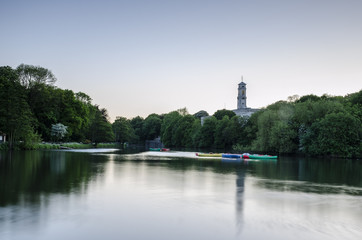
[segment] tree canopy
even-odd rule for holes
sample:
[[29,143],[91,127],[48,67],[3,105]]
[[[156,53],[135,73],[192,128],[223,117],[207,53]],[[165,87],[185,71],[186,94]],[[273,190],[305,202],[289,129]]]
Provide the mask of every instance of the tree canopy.
[[16,70],[19,76],[19,80],[22,85],[26,87],[30,87],[35,84],[41,84],[54,85],[57,79],[56,78],[51,71],[45,68],[38,66],[20,64],[17,68]]
[[212,115],[218,120],[222,120],[224,116],[228,116],[229,118],[229,119],[236,115],[233,111],[224,109],[220,110],[218,110]]
[[64,141],[103,141],[114,141],[114,137],[110,123],[105,109],[99,109],[97,105],[92,105],[90,97],[86,94],[81,92],[75,94],[73,91],[60,89],[54,86],[56,79],[49,69],[22,64],[15,69],[7,66],[0,67],[0,131],[6,134],[11,149],[15,141],[24,142],[24,146],[31,147],[31,142],[40,140],[47,141],[53,140],[54,136],[52,131],[52,127],[59,123],[67,127],[67,133],[62,137]]
[[[160,137],[163,143],[168,147],[180,147],[234,149],[236,151],[250,151],[274,153],[303,153],[309,155],[322,155],[352,157],[360,157],[362,153],[362,90],[345,96],[316,95],[292,96],[286,101],[278,101],[245,118],[238,116],[232,111],[224,109],[218,110],[210,117],[206,111],[202,110],[192,115],[184,108],[161,115],[153,113],[145,118],[137,117],[130,119],[123,117],[118,117],[111,123],[106,109],[92,103],[91,97],[82,92],[75,93],[71,90],[57,88],[54,84],[57,80],[50,70],[40,67],[21,64],[15,70],[8,66],[0,66],[0,132],[6,134],[10,148],[16,143],[21,143],[24,148],[31,148],[31,143],[35,141],[51,141],[55,138],[67,141],[81,141],[98,143],[116,141],[122,143],[126,142],[143,144],[145,140],[151,140]],[[206,117],[201,125],[201,117]]]

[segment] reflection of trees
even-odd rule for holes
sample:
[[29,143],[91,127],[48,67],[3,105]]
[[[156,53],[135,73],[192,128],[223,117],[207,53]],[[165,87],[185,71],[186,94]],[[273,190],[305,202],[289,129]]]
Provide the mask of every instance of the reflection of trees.
[[88,154],[76,153],[71,153],[59,151],[21,151],[23,152],[1,153],[0,158],[0,206],[5,206],[11,204],[16,204],[21,201],[32,203],[39,203],[42,194],[52,193],[56,192],[61,193],[67,193],[76,191],[88,182],[95,174],[104,169],[94,164],[96,156]]
[[[209,178],[210,174],[197,174],[201,172],[210,172],[217,173],[214,175],[221,174],[235,176],[235,218],[236,227],[239,234],[242,230],[243,225],[244,203],[245,178],[249,163],[243,161],[237,162],[222,162],[221,159],[209,159],[197,160],[193,158],[178,158],[154,156],[140,156],[138,155],[133,158],[130,156],[118,156],[113,160],[124,162],[132,162],[132,164],[146,165],[161,168],[167,168],[172,170],[172,172],[185,172],[185,174],[175,174],[175,178],[178,178],[178,183],[182,184],[182,188],[187,188],[188,183],[194,184],[201,184],[196,186],[205,186],[212,184],[216,187],[220,187],[218,178],[216,177]],[[186,174],[188,171],[196,173],[197,177],[192,174]],[[188,176],[191,176],[190,181],[186,184]],[[207,182],[207,184],[203,185],[203,184]],[[222,197],[221,195],[216,197]]]
[[[250,161],[244,166],[249,174],[258,178],[265,179],[265,181],[261,180],[258,184],[263,187],[276,190],[305,191],[324,193],[331,193],[335,192],[346,191],[350,194],[357,194],[361,195],[361,191],[351,188],[343,189],[334,187],[326,188],[326,184],[335,185],[345,185],[353,187],[362,187],[362,162],[356,160],[326,159],[291,158],[283,157],[276,161],[274,160]],[[241,163],[223,163],[219,160],[212,159],[208,160],[199,160],[182,158],[177,161],[173,158],[167,160],[160,157],[153,157],[151,158],[137,159],[150,164],[162,165],[171,169],[184,171],[191,170],[196,170],[203,171],[207,169],[219,174],[234,174],[236,170],[244,165]],[[313,184],[301,184],[301,182],[308,182]]]
[[210,170],[216,173],[223,174],[235,174],[235,167],[241,167],[240,163],[224,163],[219,159],[210,159],[196,160],[193,158],[180,158],[170,157],[148,156],[137,156],[133,157],[132,155],[119,155],[114,159],[117,161],[133,161],[134,163],[138,163],[142,162],[151,165],[155,165],[167,167],[167,168],[180,171],[195,170],[201,171]]
[[[343,193],[355,195],[362,195],[362,190],[357,188],[362,186],[362,163],[356,160],[326,159],[284,159],[278,160],[277,164],[272,165],[258,164],[253,164],[252,174],[263,179],[270,179],[259,181],[258,184],[263,187],[280,191],[297,191],[321,193]],[[338,185],[342,185],[345,187],[338,187]]]
[[345,186],[346,185],[337,185],[321,184],[309,182],[295,181],[289,181],[267,180],[263,179],[258,182],[258,185],[268,189],[271,189],[279,191],[295,191],[307,193],[326,194],[341,194],[341,193],[350,195],[361,196],[362,194],[362,190],[361,188]]

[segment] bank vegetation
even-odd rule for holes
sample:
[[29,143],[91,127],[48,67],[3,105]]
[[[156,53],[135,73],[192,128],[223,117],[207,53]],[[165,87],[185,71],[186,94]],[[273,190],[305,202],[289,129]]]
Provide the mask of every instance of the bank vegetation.
[[164,114],[151,114],[145,118],[139,116],[131,119],[120,116],[111,124],[106,110],[93,103],[91,97],[84,93],[61,89],[55,86],[56,78],[49,70],[41,67],[22,64],[15,69],[7,66],[0,67],[0,134],[6,135],[7,140],[6,144],[1,144],[0,148],[6,148],[37,149],[41,141],[50,142],[81,142],[93,146],[103,142],[118,142],[122,147],[124,143],[143,144],[147,140],[153,140],[159,136],[165,146],[173,148],[192,148],[228,150],[232,149],[239,152],[247,151],[282,154],[303,154],[315,156],[328,156],[360,158],[362,153],[362,145],[361,141],[362,131],[362,90],[343,96],[316,95],[294,96],[285,101],[279,101],[268,106],[255,113],[249,118],[237,116],[231,111],[223,109],[217,111],[211,116],[205,111],[200,111],[192,115],[184,108]]

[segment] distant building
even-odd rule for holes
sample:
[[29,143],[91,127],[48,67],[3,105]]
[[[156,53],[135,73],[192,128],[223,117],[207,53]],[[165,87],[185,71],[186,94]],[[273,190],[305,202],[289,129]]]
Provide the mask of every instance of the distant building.
[[241,109],[246,108],[246,82],[245,84],[242,80],[242,82],[238,84],[238,90],[237,105],[237,109]]
[[254,113],[260,110],[258,109],[248,108],[246,102],[247,99],[246,94],[246,83],[243,82],[243,78],[242,77],[242,82],[238,84],[238,90],[237,105],[237,109],[233,110],[232,110],[236,115],[246,117],[244,116],[249,117]]
[[[246,100],[247,100],[246,93],[246,83],[243,82],[243,78],[240,79],[242,80],[238,85],[238,90],[237,105],[237,109],[233,110],[232,110],[237,116],[248,117],[249,117],[254,113],[260,110],[261,109],[249,108],[247,107]],[[212,116],[203,116],[205,117],[201,117],[201,124],[202,126],[204,122],[204,120]]]

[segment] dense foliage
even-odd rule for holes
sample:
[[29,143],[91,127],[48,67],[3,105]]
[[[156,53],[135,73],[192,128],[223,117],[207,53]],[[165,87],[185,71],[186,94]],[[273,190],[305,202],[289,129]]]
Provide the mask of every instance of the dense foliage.
[[144,118],[138,116],[132,119],[118,116],[112,125],[109,121],[107,110],[91,103],[91,99],[86,93],[60,89],[54,86],[56,78],[49,70],[39,67],[21,64],[16,70],[9,67],[0,67],[0,134],[6,134],[10,148],[16,143],[21,143],[23,148],[30,148],[35,142],[56,140],[95,143],[103,142],[136,143],[142,144],[147,140],[152,140],[160,136],[166,147],[215,148],[230,150],[232,148],[237,151],[254,151],[270,153],[304,153],[310,155],[322,155],[352,157],[360,157],[362,153],[361,141],[362,131],[362,90],[343,97],[306,95],[301,97],[293,96],[286,101],[280,101],[260,110],[248,118],[236,116],[234,112],[224,109],[216,111],[211,117],[206,111],[202,110],[192,115],[185,108],[165,114],[159,115],[154,113]]
[[[67,141],[85,141],[100,142],[113,141],[114,137],[111,124],[108,119],[107,111],[91,104],[91,98],[82,92],[76,93],[70,90],[66,90],[60,89],[54,86],[56,79],[52,73],[46,69],[29,65],[22,64],[16,69],[6,66],[0,68],[0,133],[6,134],[10,149],[15,142],[20,143],[22,148],[31,148],[34,143],[41,140],[46,141],[60,140]],[[61,137],[54,138],[55,126],[61,126],[67,130]]]
[[[202,110],[202,116],[198,113],[191,116],[185,108],[158,117],[162,120],[154,123],[148,123],[139,116],[130,121],[138,140],[151,139],[159,134],[163,143],[168,147],[214,148],[229,150],[232,148],[237,151],[251,151],[273,153],[303,153],[309,155],[321,155],[351,157],[360,157],[362,152],[361,138],[362,134],[361,124],[362,120],[362,91],[342,97],[336,97],[325,95],[321,96],[309,95],[300,98],[296,96],[290,97],[288,101],[279,101],[255,113],[249,118],[237,117],[233,112],[226,110],[219,110],[211,117]],[[162,129],[158,132],[160,121]],[[151,129],[155,134],[150,135]]]

